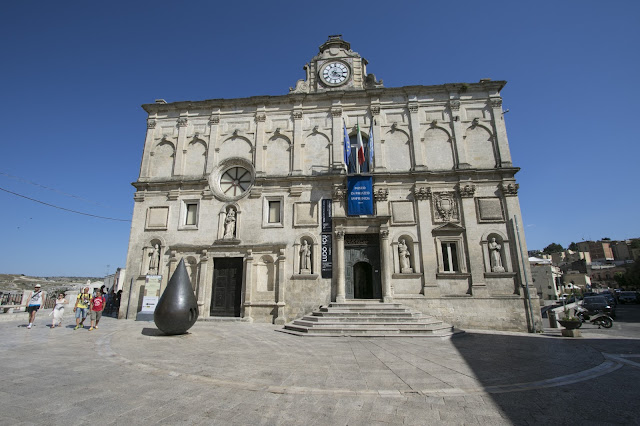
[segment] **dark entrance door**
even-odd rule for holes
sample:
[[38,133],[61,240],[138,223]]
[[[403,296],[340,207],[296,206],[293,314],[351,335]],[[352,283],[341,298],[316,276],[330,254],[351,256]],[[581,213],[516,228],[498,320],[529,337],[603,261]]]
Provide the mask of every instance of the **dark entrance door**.
[[382,296],[380,266],[380,254],[379,249],[378,234],[347,234],[345,237],[345,297],[348,299],[380,299]]
[[240,310],[241,296],[243,258],[214,258],[213,286],[210,316],[232,316],[239,317],[241,312]]
[[353,267],[354,295],[354,299],[369,299],[373,298],[373,271],[371,265],[366,262],[357,262]]

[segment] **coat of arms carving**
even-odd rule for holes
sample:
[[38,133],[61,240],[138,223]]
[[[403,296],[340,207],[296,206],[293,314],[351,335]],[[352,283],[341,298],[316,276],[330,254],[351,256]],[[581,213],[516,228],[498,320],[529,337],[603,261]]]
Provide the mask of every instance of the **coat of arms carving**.
[[454,222],[459,222],[458,204],[456,198],[455,192],[441,192],[439,193],[433,193],[433,201],[434,221],[435,223]]

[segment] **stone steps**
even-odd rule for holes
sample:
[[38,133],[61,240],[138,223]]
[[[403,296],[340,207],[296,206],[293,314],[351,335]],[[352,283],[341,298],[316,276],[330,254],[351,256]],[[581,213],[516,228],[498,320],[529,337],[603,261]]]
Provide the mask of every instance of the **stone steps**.
[[375,301],[356,301],[343,303],[331,303],[327,306],[322,306],[317,310],[287,324],[279,331],[300,336],[328,337],[337,336],[386,337],[411,336],[447,338],[451,336],[462,332],[439,320],[408,308],[398,303],[386,303]]
[[294,320],[291,324],[294,326],[312,328],[315,330],[331,329],[335,328],[354,329],[388,329],[392,328],[413,329],[427,329],[431,330],[450,329],[450,326],[441,322],[424,323],[386,322],[368,322],[364,324],[358,322],[348,323],[341,322],[335,323],[314,323],[302,320]]

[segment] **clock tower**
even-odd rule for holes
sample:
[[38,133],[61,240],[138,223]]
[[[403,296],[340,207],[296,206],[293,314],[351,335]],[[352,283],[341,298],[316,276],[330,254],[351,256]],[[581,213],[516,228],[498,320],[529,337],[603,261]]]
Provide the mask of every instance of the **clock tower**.
[[303,68],[306,72],[306,80],[299,80],[294,88],[290,88],[290,93],[316,93],[332,91],[361,90],[371,88],[383,87],[382,80],[376,81],[375,75],[366,73],[367,61],[356,52],[352,51],[349,43],[343,40],[341,35],[331,35],[326,42],[319,47],[319,53],[307,64]]

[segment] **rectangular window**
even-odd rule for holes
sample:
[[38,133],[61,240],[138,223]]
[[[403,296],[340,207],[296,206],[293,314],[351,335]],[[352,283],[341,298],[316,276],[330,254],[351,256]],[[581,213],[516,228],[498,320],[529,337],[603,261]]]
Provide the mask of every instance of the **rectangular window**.
[[268,204],[269,208],[268,215],[268,223],[280,223],[281,220],[280,215],[280,201],[269,201]]
[[180,208],[180,216],[178,224],[178,230],[198,230],[198,218],[200,207],[200,200],[189,199],[191,200],[182,200]]
[[196,225],[197,215],[197,204],[193,203],[194,204],[188,203],[190,204],[186,204],[186,216],[185,225]]
[[457,253],[457,244],[454,242],[442,242],[441,245],[443,261],[443,266],[444,272],[459,272],[458,260]]

